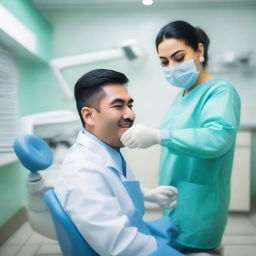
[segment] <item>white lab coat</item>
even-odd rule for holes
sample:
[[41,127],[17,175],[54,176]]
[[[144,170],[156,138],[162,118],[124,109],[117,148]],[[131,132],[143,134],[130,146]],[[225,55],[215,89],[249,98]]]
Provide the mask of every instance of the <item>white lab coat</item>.
[[97,253],[103,256],[130,256],[134,255],[139,256],[145,256],[157,249],[156,239],[152,236],[140,233],[136,227],[130,226],[129,218],[135,211],[134,205],[121,181],[135,180],[129,167],[127,165],[127,170],[126,177],[124,177],[122,171],[113,160],[111,154],[103,144],[99,142],[96,137],[80,132],[76,142],[69,151],[64,161],[58,178],[55,187],[55,192],[61,204],[68,214],[84,238]]

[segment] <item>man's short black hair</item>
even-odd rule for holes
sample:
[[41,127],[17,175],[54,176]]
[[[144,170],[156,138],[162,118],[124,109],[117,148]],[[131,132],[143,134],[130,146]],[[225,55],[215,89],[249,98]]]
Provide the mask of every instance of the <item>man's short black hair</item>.
[[95,69],[85,74],[79,78],[75,85],[74,90],[74,94],[76,102],[77,109],[81,120],[84,127],[85,123],[81,114],[81,109],[86,106],[95,108],[99,100],[99,96],[101,100],[104,96],[104,92],[102,86],[110,84],[126,84],[129,80],[123,73],[112,70],[106,69]]

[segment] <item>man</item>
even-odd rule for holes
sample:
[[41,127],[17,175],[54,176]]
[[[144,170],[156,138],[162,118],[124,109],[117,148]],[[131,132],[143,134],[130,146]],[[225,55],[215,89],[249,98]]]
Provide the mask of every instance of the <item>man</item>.
[[[168,240],[167,235],[157,231],[157,228],[143,222],[144,207],[143,198],[140,187],[120,152],[120,148],[124,146],[120,140],[121,135],[132,126],[135,119],[135,114],[132,109],[133,100],[129,95],[125,85],[128,81],[127,77],[122,73],[111,70],[99,69],[87,73],[78,80],[75,86],[75,96],[77,108],[84,128],[79,134],[76,142],[69,151],[65,159],[57,182],[55,186],[55,192],[60,202],[82,235],[92,248],[100,255],[140,256],[153,255],[182,255],[167,245]],[[171,207],[175,205],[177,190],[173,187],[163,186],[150,190],[144,188],[144,198],[157,203],[163,207]]]

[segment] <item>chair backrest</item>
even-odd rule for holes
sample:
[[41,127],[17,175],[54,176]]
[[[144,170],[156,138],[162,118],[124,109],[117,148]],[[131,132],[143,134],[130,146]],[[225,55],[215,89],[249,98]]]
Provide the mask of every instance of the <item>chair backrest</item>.
[[77,229],[63,209],[58,200],[53,190],[48,190],[45,194],[45,200],[52,217],[55,227],[57,236],[61,249],[63,256],[82,256],[84,255],[89,256],[99,256],[88,244]]

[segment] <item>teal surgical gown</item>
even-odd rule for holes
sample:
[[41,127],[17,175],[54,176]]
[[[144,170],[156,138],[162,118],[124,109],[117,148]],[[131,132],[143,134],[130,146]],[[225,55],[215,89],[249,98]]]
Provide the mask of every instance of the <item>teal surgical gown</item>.
[[165,215],[169,215],[179,231],[175,241],[180,245],[187,247],[201,249],[212,249],[220,246],[223,233],[227,222],[228,210],[230,195],[230,180],[237,129],[239,128],[240,116],[240,99],[234,87],[226,81],[218,79],[214,79],[201,84],[188,93],[184,95],[183,91],[178,94],[173,103],[161,127],[161,143],[162,145],[160,163],[160,184],[176,186],[179,191],[176,208],[169,211],[164,211]]

